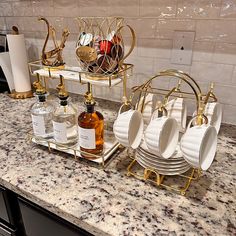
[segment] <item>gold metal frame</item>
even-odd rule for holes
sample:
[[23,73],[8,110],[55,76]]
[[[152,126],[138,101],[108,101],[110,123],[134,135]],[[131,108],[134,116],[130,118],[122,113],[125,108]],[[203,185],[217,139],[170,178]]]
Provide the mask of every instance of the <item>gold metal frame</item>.
[[[99,168],[105,169],[109,164],[114,157],[114,154],[124,149],[118,142],[115,142],[111,148],[100,155],[93,154],[85,152],[80,150],[74,146],[69,147],[66,145],[61,144],[57,144],[53,139],[48,140],[43,138],[34,136],[30,131],[28,134],[28,140],[36,144],[47,147],[49,152],[53,152],[53,150],[61,152],[67,154],[69,154],[69,156],[74,157],[74,160],[84,162]],[[81,154],[85,154],[86,156],[91,157],[90,159],[81,157]],[[100,162],[93,161],[94,159],[98,159],[99,157],[103,160]],[[109,156],[106,158],[105,160],[105,156]]]
[[[81,84],[85,84],[89,83],[94,84],[96,83],[94,77],[95,79],[96,74],[94,73],[83,71],[77,71],[70,68],[64,67],[66,68],[57,69],[57,77],[52,74],[54,70],[55,72],[55,67],[52,67],[43,65],[41,60],[35,60],[37,61],[30,62],[28,63],[29,67],[30,74],[35,77],[38,72],[36,71],[43,68],[47,73],[46,77],[41,75],[44,79],[44,81],[47,88],[47,79],[59,79],[61,74],[59,72],[67,71],[77,75],[78,79],[79,80],[73,80],[67,77],[63,76],[65,80],[70,80],[74,82],[77,82]],[[133,74],[133,64],[129,64],[125,63],[123,65],[123,69],[121,69],[118,73],[107,76],[104,76],[104,80],[102,81],[107,80],[108,82],[108,87],[112,87],[112,80],[120,78],[120,82],[117,82],[117,84],[122,82],[126,84],[126,80]],[[90,80],[89,77],[92,73],[93,79]],[[87,80],[85,82],[84,78],[85,79]],[[101,76],[100,74],[97,76]],[[126,89],[126,85],[125,86],[125,90]]]
[[[118,73],[124,69],[125,65],[124,64],[125,59],[131,54],[135,46],[136,40],[136,36],[134,31],[132,27],[125,23],[125,19],[121,17],[78,17],[76,19],[78,24],[79,32],[82,33],[91,33],[93,36],[93,38],[89,45],[84,47],[76,43],[77,45],[76,53],[78,61],[83,69],[84,66],[87,71],[91,64],[90,60],[92,55],[96,54],[95,49],[96,42],[95,37],[101,37],[100,41],[101,40],[107,41],[106,37],[110,34],[115,33],[114,37],[119,40],[115,42],[111,40],[115,45],[120,45],[123,50],[123,55],[121,58],[117,57],[113,60],[117,60]],[[97,69],[92,73],[90,73],[91,79],[100,80],[106,79],[107,76],[111,76],[117,74],[116,70],[112,72],[107,73],[101,66],[97,65]],[[128,52],[124,54],[124,38],[121,31],[127,28],[130,32],[131,39],[131,44]],[[77,53],[77,51],[80,47],[85,50],[83,54],[83,61]],[[108,54],[106,51],[108,48],[107,46],[105,52],[102,54],[104,58],[108,59]],[[111,69],[113,62],[107,60],[107,62]],[[118,46],[115,50],[118,56]],[[85,60],[87,54],[89,61]],[[93,63],[97,64],[96,59]],[[78,43],[80,39],[80,35],[78,41]],[[97,58],[96,56],[93,58]]]
[[[196,109],[197,113],[195,117],[196,121],[196,125],[200,125],[204,123],[208,123],[208,119],[204,114],[205,105],[209,102],[216,102],[217,99],[213,91],[214,86],[211,82],[209,91],[205,94],[203,94],[201,88],[194,79],[184,72],[172,69],[161,71],[161,72],[149,79],[140,86],[136,86],[132,88],[132,94],[130,98],[126,98],[126,103],[132,103],[132,99],[135,97],[135,93],[139,93],[138,99],[135,105],[136,110],[141,106],[141,112],[143,112],[146,97],[148,93],[164,96],[162,103],[158,105],[158,109],[160,109],[164,112],[166,111],[165,106],[171,96],[176,97],[182,97],[195,100],[196,104]],[[200,169],[196,169],[192,168],[184,174],[176,175],[183,178],[183,186],[177,187],[170,185],[166,184],[164,180],[168,178],[174,178],[174,176],[168,176],[160,174],[154,169],[145,168],[140,165],[135,158],[135,151],[133,157],[130,153],[129,148],[127,151],[127,156],[132,159],[127,169],[127,176],[132,176],[138,179],[146,181],[153,183],[158,186],[180,193],[181,195],[185,195],[193,180],[197,180],[202,173]],[[152,82],[154,79],[158,79],[161,77],[172,77],[178,80],[177,85],[170,90],[154,87],[152,87]],[[190,87],[193,92],[188,92],[181,89],[182,82],[186,83]],[[134,168],[137,164],[143,170],[142,174],[137,173]]]
[[[128,25],[123,24],[124,18],[104,17],[83,17],[77,19],[80,29],[80,33],[89,31],[90,30],[94,30],[94,23],[105,36],[113,30],[112,26],[114,23],[116,32],[121,38],[121,42],[124,50],[124,47],[122,37],[120,31],[125,27],[129,28],[132,38],[131,47],[118,63],[118,71],[110,74],[103,74],[77,70],[64,64],[60,53],[64,47],[65,41],[68,35],[63,35],[61,47],[57,47],[55,36],[55,29],[49,26],[48,22],[45,18],[41,18],[41,20],[45,21],[47,25],[48,31],[42,53],[45,56],[38,60],[28,63],[30,74],[37,77],[36,85],[40,80],[41,77],[44,82],[44,87],[47,88],[48,79],[56,79],[60,80],[59,89],[64,95],[65,91],[65,86],[64,81],[69,80],[83,84],[97,84],[101,79],[103,83],[104,80],[108,81],[107,85],[101,84],[102,86],[112,87],[114,83],[111,83],[116,79],[120,79],[115,85],[122,82],[123,86],[124,97],[127,97],[126,87],[127,80],[133,73],[133,65],[131,64],[124,63],[124,61],[130,54],[134,48],[135,42],[135,34],[133,29]],[[111,148],[101,155],[90,154],[79,150],[75,147],[69,147],[65,145],[58,145],[55,141],[37,137],[29,133],[29,139],[35,143],[48,147],[49,151],[52,151],[52,145],[56,150],[72,154],[76,160],[83,160],[91,164],[97,164],[92,161],[81,157],[80,153],[95,159],[98,158],[102,158],[101,167],[105,168],[111,160],[111,155],[118,150],[124,149],[116,141]],[[54,43],[55,49],[48,52],[45,51],[46,46],[50,35],[51,35]],[[53,66],[48,62],[43,59],[53,59],[57,55],[59,60],[63,66]],[[106,34],[102,31],[102,25],[98,24],[98,20],[102,20],[106,27],[108,26]],[[64,75],[63,72],[70,72],[74,76],[77,77],[72,79],[69,77]],[[43,68],[43,76],[39,71]],[[68,31],[64,29],[63,33],[68,33]],[[107,160],[105,160],[105,156],[109,156]],[[52,73],[56,71],[56,75]],[[98,34],[93,33],[94,36]]]
[[[201,174],[200,170],[192,168],[188,171],[187,170],[186,175],[181,174],[177,176],[182,177],[185,181],[183,185],[184,186],[176,187],[164,183],[165,179],[167,176],[159,174],[158,172],[152,169],[147,168],[143,168],[143,175],[141,175],[137,173],[133,170],[133,168],[136,164],[140,166],[136,159],[133,159],[127,168],[127,176],[132,176],[138,179],[142,180],[147,181],[156,185],[164,188],[170,190],[180,193],[181,195],[185,195],[193,180],[197,180],[200,176]],[[169,179],[172,176],[168,176]]]

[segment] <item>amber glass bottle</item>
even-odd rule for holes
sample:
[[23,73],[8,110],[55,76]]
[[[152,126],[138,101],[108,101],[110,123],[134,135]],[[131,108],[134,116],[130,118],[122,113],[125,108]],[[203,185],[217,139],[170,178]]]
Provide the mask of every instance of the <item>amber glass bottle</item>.
[[[86,110],[80,114],[78,118],[79,134],[79,140],[80,150],[88,153],[95,154],[101,154],[103,150],[104,138],[104,120],[103,115],[99,112],[94,110],[95,105],[95,101],[94,101],[92,96],[91,93],[87,93],[85,102]],[[84,154],[81,155],[84,157],[89,158],[93,158],[92,156]]]

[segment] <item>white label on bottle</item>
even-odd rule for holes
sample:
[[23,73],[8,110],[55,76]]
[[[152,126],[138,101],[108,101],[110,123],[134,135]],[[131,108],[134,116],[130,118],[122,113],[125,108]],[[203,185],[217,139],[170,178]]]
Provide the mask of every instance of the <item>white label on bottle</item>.
[[33,131],[35,135],[41,135],[39,136],[45,135],[46,132],[44,131],[46,130],[45,126],[44,117],[42,116],[36,116],[31,114],[33,127]]
[[54,138],[56,142],[62,143],[66,143],[67,142],[67,138],[66,125],[65,123],[60,123],[53,121],[53,122]]
[[79,144],[82,148],[91,149],[95,149],[96,147],[95,133],[95,129],[87,129],[79,127],[78,129],[79,135]]

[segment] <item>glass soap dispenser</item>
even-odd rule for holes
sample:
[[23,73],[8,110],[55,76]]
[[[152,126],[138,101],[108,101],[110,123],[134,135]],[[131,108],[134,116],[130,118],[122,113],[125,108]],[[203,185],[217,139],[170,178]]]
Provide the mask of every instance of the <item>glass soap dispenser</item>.
[[[85,95],[85,102],[86,110],[80,114],[78,118],[79,134],[79,142],[80,150],[88,153],[95,154],[100,154],[103,152],[104,138],[104,119],[102,114],[94,109],[96,103],[92,95],[92,91],[91,84],[88,83],[88,91]],[[82,153],[81,155],[86,158],[92,158],[92,156]]]
[[52,102],[47,101],[47,98],[48,94],[46,91],[45,87],[41,83],[39,74],[37,74],[37,81],[33,82],[33,86],[36,90],[34,94],[37,100],[37,102],[32,105],[30,109],[32,120],[33,130],[35,137],[38,137],[46,139],[53,138],[53,130],[52,119],[55,108]]
[[53,115],[53,122],[54,138],[57,144],[72,146],[76,144],[78,139],[78,133],[77,116],[77,112],[73,105],[69,103],[69,96],[65,88],[64,80],[62,76],[60,76],[60,84],[57,86],[59,102],[59,106],[58,107],[57,106]]

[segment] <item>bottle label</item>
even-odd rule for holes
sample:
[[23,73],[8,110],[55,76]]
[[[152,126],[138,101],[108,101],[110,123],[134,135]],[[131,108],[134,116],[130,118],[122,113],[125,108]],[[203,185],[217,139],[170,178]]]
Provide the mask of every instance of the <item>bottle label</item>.
[[80,127],[78,128],[79,136],[79,144],[82,148],[89,149],[96,149],[95,131],[95,129],[87,129]]
[[33,129],[33,131],[35,135],[39,135],[42,136],[46,134],[45,129],[46,131],[45,125],[44,118],[43,116],[39,116],[31,115],[32,119]]
[[64,123],[60,123],[53,121],[53,122],[54,138],[56,142],[61,143],[66,143],[68,140],[67,139],[66,124]]

